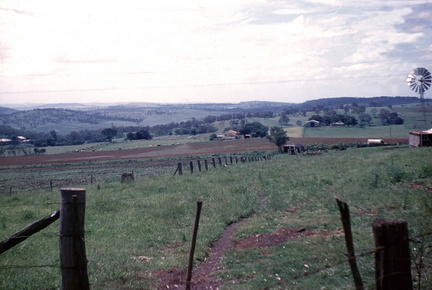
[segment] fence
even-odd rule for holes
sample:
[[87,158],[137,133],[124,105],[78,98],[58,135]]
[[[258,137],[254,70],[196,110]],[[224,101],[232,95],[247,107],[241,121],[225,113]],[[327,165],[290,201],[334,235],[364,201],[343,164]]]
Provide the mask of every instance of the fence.
[[[156,175],[171,174],[178,168],[179,162],[185,168],[193,165],[192,171],[207,171],[232,164],[251,162],[262,160],[268,160],[275,156],[279,152],[273,151],[267,154],[241,155],[228,155],[216,157],[189,157],[172,159],[148,160],[124,160],[112,162],[89,162],[65,164],[56,164],[41,166],[29,166],[19,167],[20,175],[16,175],[16,168],[3,169],[0,181],[0,196],[10,196],[15,195],[21,192],[38,189],[48,189],[52,191],[56,188],[71,186],[102,183],[107,182],[114,182],[119,180],[122,173],[134,171],[135,178],[142,178],[151,177]],[[25,179],[20,177],[26,175]]]
[[[416,288],[421,289],[421,282],[424,260],[424,256],[414,257],[410,256],[409,242],[421,244],[423,248],[432,246],[431,244],[425,246],[419,239],[428,236],[432,236],[432,233],[426,233],[413,238],[408,238],[408,225],[404,220],[396,219],[375,219],[372,224],[375,243],[374,248],[359,254],[355,254],[353,238],[351,232],[349,206],[340,200],[336,199],[340,211],[347,249],[346,258],[317,269],[311,269],[304,273],[295,275],[290,278],[280,279],[275,283],[267,285],[262,289],[267,289],[284,286],[293,281],[325,271],[339,265],[346,263],[351,269],[356,289],[364,289],[363,282],[357,267],[357,258],[369,255],[375,255],[375,277],[376,289],[413,289],[413,280],[410,274],[413,268],[419,280]],[[12,248],[42,229],[47,227],[60,218],[59,242],[60,254],[60,265],[62,277],[62,289],[89,289],[89,282],[87,271],[86,246],[84,237],[85,189],[75,189],[65,188],[61,190],[60,210],[32,223],[9,238],[0,243],[0,254]],[[105,257],[110,261],[123,268],[132,275],[141,278],[140,274],[118,261],[100,252],[96,248],[90,247],[93,251]],[[195,240],[193,238],[191,248],[191,257],[188,269],[192,270],[193,256],[193,251]],[[198,213],[193,234],[196,238],[198,227],[199,215]],[[193,278],[192,272],[188,271],[187,281]],[[202,202],[198,201],[198,212],[200,211]],[[191,287],[189,282],[185,287]],[[45,267],[43,264],[38,267]]]

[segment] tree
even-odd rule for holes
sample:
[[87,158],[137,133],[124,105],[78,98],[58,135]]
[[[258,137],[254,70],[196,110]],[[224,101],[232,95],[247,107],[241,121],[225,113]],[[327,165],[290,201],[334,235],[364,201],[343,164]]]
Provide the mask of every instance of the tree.
[[109,141],[113,141],[112,140],[117,134],[117,130],[112,128],[105,128],[107,129],[103,129],[101,133],[107,137],[105,138]]
[[278,121],[281,125],[285,125],[289,123],[290,121],[290,119],[287,113],[283,112],[281,112],[280,115],[280,117]]
[[150,131],[145,130],[142,130],[138,131],[135,135],[135,139],[139,139],[150,140],[152,139],[152,137],[149,132]]
[[363,124],[367,123],[366,124],[370,125],[370,124],[372,121],[372,116],[371,118],[370,114],[366,113],[362,112],[364,113],[360,113],[359,116],[358,116],[361,123]]
[[287,137],[285,130],[281,127],[275,126],[270,128],[270,134],[266,137],[268,138],[270,142],[274,143],[278,148],[281,153],[282,151],[282,147],[289,139],[288,135]]
[[268,127],[263,125],[259,122],[253,122],[251,123],[246,123],[239,131],[239,133],[243,135],[250,134],[252,138],[253,137],[266,137],[268,132]]

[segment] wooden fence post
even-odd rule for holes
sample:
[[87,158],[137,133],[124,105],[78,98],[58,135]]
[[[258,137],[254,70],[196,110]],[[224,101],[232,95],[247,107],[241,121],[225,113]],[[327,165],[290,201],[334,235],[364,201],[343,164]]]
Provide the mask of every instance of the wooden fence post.
[[219,166],[222,166],[222,161],[221,157],[218,157]]
[[357,290],[363,290],[364,288],[360,272],[356,261],[354,249],[354,245],[352,233],[351,228],[350,218],[349,207],[346,203],[341,201],[340,199],[336,198],[337,203],[340,211],[342,224],[344,229],[346,245],[348,251],[347,255],[349,259],[349,263],[354,280],[354,283]]
[[206,171],[208,171],[208,162],[206,158],[204,161]]
[[59,244],[60,252],[60,259],[62,278],[62,290],[77,289],[89,289],[89,281],[87,271],[87,262],[84,237],[85,196],[85,189],[79,188],[61,188],[61,195],[60,222],[60,240]]
[[182,175],[182,163],[178,163],[178,175]]
[[191,288],[191,283],[193,263],[194,254],[196,243],[197,235],[199,226],[200,214],[201,216],[202,201],[198,199],[197,204],[197,208],[194,227],[192,238],[190,251],[189,258],[187,274],[186,281],[186,290],[190,290]]
[[381,248],[375,254],[375,268],[376,290],[405,289],[413,289],[410,265],[410,255],[408,235],[408,228],[406,220],[396,219],[391,219],[377,218],[372,223],[375,245],[376,248]]
[[197,160],[197,163],[199,172],[201,172],[201,161],[199,160]]
[[193,173],[193,161],[190,161],[190,171],[192,175]]
[[50,215],[36,221],[28,225],[24,228],[14,234],[9,238],[5,240],[0,242],[0,254],[8,250],[16,245],[20,243],[32,235],[47,227],[59,218],[60,214],[60,211],[55,211]]
[[215,158],[212,158],[213,167],[216,168],[216,165]]

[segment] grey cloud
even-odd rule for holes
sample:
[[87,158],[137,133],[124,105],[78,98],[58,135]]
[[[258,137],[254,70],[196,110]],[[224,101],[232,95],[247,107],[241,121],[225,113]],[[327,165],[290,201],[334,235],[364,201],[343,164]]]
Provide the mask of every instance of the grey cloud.
[[410,43],[402,43],[397,45],[394,50],[387,53],[385,55],[396,59],[400,59],[402,58],[412,60],[418,62],[426,61],[430,62],[432,60],[430,54],[429,50],[432,45],[432,38],[430,37],[432,34],[432,3],[426,3],[412,7],[412,12],[405,16],[404,22],[395,26],[400,32],[409,34],[422,33],[422,37],[418,38],[416,42]]

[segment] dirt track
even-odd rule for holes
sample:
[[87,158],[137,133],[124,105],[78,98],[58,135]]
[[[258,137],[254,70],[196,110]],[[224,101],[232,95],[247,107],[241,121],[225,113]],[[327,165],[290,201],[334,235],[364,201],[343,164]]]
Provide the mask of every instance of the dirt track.
[[[43,164],[76,163],[93,161],[125,160],[170,157],[191,156],[213,154],[224,154],[241,153],[255,151],[270,151],[276,149],[275,145],[269,142],[265,137],[261,139],[247,139],[184,144],[147,148],[124,150],[74,153],[54,154],[11,157],[0,158],[0,166]],[[290,138],[289,144],[301,144],[305,145],[313,143],[317,143],[329,145],[341,142],[349,143],[358,142],[366,142],[366,138]],[[398,139],[386,139],[387,142],[394,143],[398,142],[407,143],[408,139]]]

